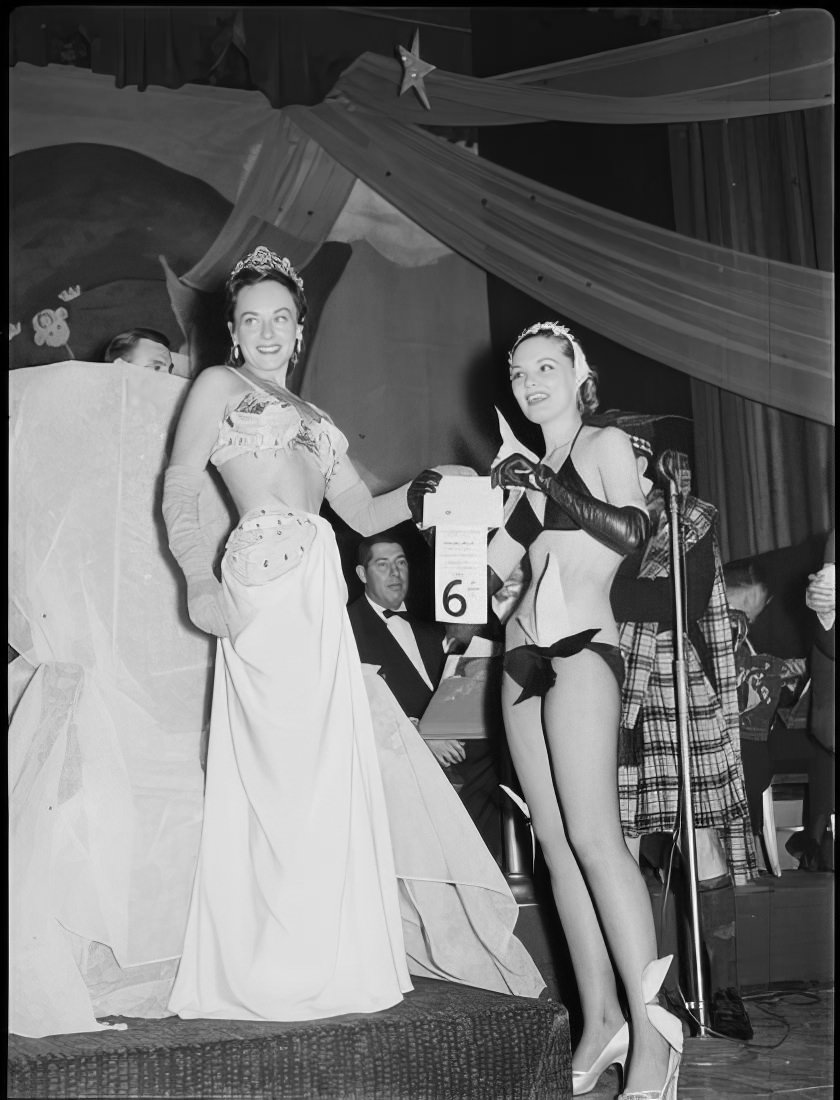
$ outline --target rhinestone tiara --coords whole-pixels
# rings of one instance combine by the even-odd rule
[[[578,387],[592,374],[583,351],[572,332],[565,326],[556,321],[544,321],[533,324],[522,331],[514,343],[508,354],[508,363],[512,366],[512,356],[516,349],[523,340],[529,337],[542,334],[565,337],[572,346],[575,377]]]
[[[304,289],[303,280],[286,257],[280,257],[265,246],[261,245],[243,259],[238,262],[231,273],[231,279],[245,268],[252,268],[259,271],[275,270],[293,281],[302,293]]]
[[[571,331],[566,326],[554,321],[545,321],[533,324],[522,331],[516,340],[513,346],[514,349],[526,337],[544,333],[549,333],[555,336],[564,336],[571,342],[577,342]]]

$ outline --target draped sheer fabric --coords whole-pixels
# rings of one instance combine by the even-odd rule
[[[405,119],[443,125],[500,124],[559,117],[589,122],[643,122],[683,120],[804,109],[831,94],[833,29],[828,11],[817,9],[779,11],[653,42],[494,78],[495,99],[476,91],[477,81],[452,76],[469,70],[468,36],[440,34],[431,26],[424,31],[424,47],[440,66],[428,79],[432,110],[428,112],[411,96],[396,98],[402,71],[395,59],[367,53],[360,64],[352,66],[346,83],[364,103],[377,96],[384,81],[386,96],[381,108]],[[330,23],[318,25],[319,14],[295,10],[244,8],[229,29],[248,62],[251,79],[272,106],[318,101],[328,85],[328,65],[340,37],[344,56],[357,56],[362,48],[389,55],[394,32],[384,22],[341,16],[342,9],[332,9]],[[94,72],[113,73],[118,89],[131,84],[145,91],[157,85],[175,89],[206,75],[208,60],[203,35],[207,28],[206,12],[188,7],[154,9],[102,6],[86,11],[87,37],[92,41],[91,64]],[[38,8],[14,10],[9,59],[48,63],[48,39]],[[322,52],[306,56],[305,44],[315,33],[324,36]],[[549,88],[567,93],[561,100],[529,93]],[[504,97],[505,86],[523,94]]]
[[[183,595],[158,517],[160,484],[172,419],[188,384],[185,380],[127,365],[72,362],[18,370],[10,374],[10,642],[33,673],[16,706],[10,726],[10,1031],[31,1036],[97,1029],[96,1014],[162,1015],[181,946],[202,817],[203,777],[200,758],[210,644],[183,616]],[[206,523],[221,533],[227,523],[223,500],[207,498]]]
[[[364,57],[340,79],[332,97],[317,107],[292,107],[266,118],[263,97],[254,92],[254,106],[262,124],[257,155],[249,158],[239,200],[210,252],[182,280],[200,290],[217,281],[265,222],[283,233],[299,268],[316,251],[339,216],[357,177],[451,250],[558,312],[641,354],[738,395],[823,423],[833,423],[832,275],[795,264],[769,260],[660,229],[589,204],[488,163],[409,122],[432,125],[436,93],[430,83],[431,113],[412,105],[413,96],[395,96],[394,63],[387,61],[388,81],[379,80],[367,106],[352,99],[358,73],[382,69],[383,61]],[[585,122],[613,122],[620,103],[635,98],[638,122],[652,123],[660,96],[671,105],[660,120],[669,122],[811,108],[832,103],[833,26],[826,11],[787,11],[488,81],[431,73],[467,97],[470,112],[490,104],[484,122],[499,122],[492,105],[513,103],[520,92],[548,105],[541,115],[525,114],[511,121],[570,117],[563,106],[588,96]],[[150,150],[156,141],[170,158],[176,130],[184,139],[182,156],[197,146],[178,112],[166,138],[146,135],[143,148]],[[205,90],[209,109],[219,90],[191,88],[190,95],[198,104]],[[611,94],[593,97],[587,89],[603,77]],[[168,93],[155,89],[155,102],[167,94],[182,105],[184,89]],[[652,72],[656,94],[641,95]],[[111,100],[104,97],[94,115],[107,113]],[[704,100],[705,110],[677,110]],[[622,107],[625,123],[634,120]]]
[[[332,97],[317,108],[288,107],[263,146],[242,199],[207,257],[184,277],[185,284],[208,287],[226,262],[240,253],[259,219],[299,239],[294,254],[308,255],[313,249],[312,226],[338,219],[346,193],[331,184],[330,157],[450,249],[556,311],[641,354],[741,396],[825,423],[833,419],[833,366],[831,346],[832,275],[795,264],[782,263],[661,229],[569,196],[493,164],[414,125],[389,118],[384,85],[365,107],[352,99],[352,69],[339,82]],[[500,93],[493,81],[475,80],[471,86],[474,98],[494,100]],[[754,32],[766,36],[776,25],[768,16]],[[321,196],[317,219],[311,218],[312,196]],[[542,89],[545,96],[562,99],[566,92]],[[310,175],[304,186],[299,175],[308,164]],[[823,56],[811,40],[809,56]],[[826,102],[805,97],[798,106]],[[761,110],[772,110],[772,96],[764,101]],[[723,29],[719,49],[726,54]],[[255,177],[264,175],[268,189]]]
[[[410,124],[445,126],[509,125],[553,120],[597,124],[645,124],[696,121],[792,111],[822,106],[832,101],[834,64],[832,19],[828,11],[810,10],[781,12],[496,77],[481,79],[435,70],[424,78],[430,109],[424,108],[414,96],[394,96],[403,72],[399,61],[367,52],[343,73],[331,95]]]
[[[327,236],[352,190],[356,176],[298,128],[286,113],[278,112],[266,125],[259,151],[249,169],[236,204],[222,232],[206,255],[183,278],[183,282],[196,289],[215,289],[224,282],[233,265],[232,257],[243,255],[245,242],[251,240],[256,229],[264,222],[277,226],[287,241],[285,252],[292,257],[297,270],[304,268]]]
[[[505,170],[426,132],[332,100],[315,108],[289,108],[283,113],[293,125],[412,220],[457,253],[559,312],[646,356],[741,395],[824,422],[833,417],[833,371],[831,347],[832,276],[812,269],[781,263],[699,241],[608,211]],[[237,256],[244,239],[236,213],[219,236],[214,253]],[[250,209],[249,215],[283,228],[290,211],[268,202]],[[273,173],[284,171],[293,159],[280,148],[263,159]],[[206,275],[203,262],[183,279],[194,286]],[[306,189],[299,190],[297,202],[305,201]]]
[[[520,912],[504,876],[468,816],[460,798],[374,666],[362,665],[369,700],[388,813],[400,894],[403,932],[410,974],[447,980],[527,997],[538,997],[545,984],[536,966],[514,932]]]

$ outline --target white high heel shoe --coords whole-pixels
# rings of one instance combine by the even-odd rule
[[[661,1090],[648,1090],[640,1092],[624,1092],[619,1095],[618,1100],[677,1100],[677,1088],[683,1045],[683,1033],[681,1021],[674,1015],[656,1003],[656,998],[667,973],[673,956],[668,956],[655,960],[646,966],[642,976],[642,989],[646,1004],[647,1015],[650,1022],[669,1044],[669,1059],[665,1082]]]
[[[615,1035],[608,1042],[587,1071],[573,1070],[573,1096],[581,1096],[592,1091],[601,1075],[608,1067],[614,1064],[618,1064],[623,1072],[628,1054],[629,1044],[629,1025],[625,1022]]]

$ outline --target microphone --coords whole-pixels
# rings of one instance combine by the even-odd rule
[[[663,479],[675,486],[677,492],[680,496],[687,489],[690,482],[690,468],[687,455],[681,452],[672,450],[666,450],[661,454],[656,463],[657,474]]]

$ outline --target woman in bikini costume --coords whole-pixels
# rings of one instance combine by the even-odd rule
[[[492,479],[520,498],[507,500],[505,525],[494,535],[489,548],[491,587],[500,586],[527,553],[532,578],[506,624],[506,650],[502,702],[511,756],[550,875],[553,894],[573,961],[584,1018],[583,1034],[573,1056],[573,1095],[591,1092],[601,1073],[614,1063],[625,1069],[623,1098],[675,1100],[682,1042],[681,1023],[655,1002],[670,959],[656,960],[656,939],[649,896],[640,872],[622,837],[617,788],[617,745],[623,668],[610,601],[610,586],[623,557],[644,543],[650,528],[631,441],[619,428],[586,426],[582,415],[596,408],[595,383],[581,347],[566,327],[552,321],[532,325],[519,336],[509,356],[512,391],[526,418],[542,428],[546,451],[541,463],[517,452],[494,466]],[[630,1022],[622,1016],[612,959],[623,986]]]
[[[189,617],[197,627],[219,638],[215,669],[202,836],[180,965],[168,1007],[182,1017],[286,1021],[377,1011],[393,1005],[410,989],[389,828],[361,665],[345,608],[347,596],[333,530],[318,513],[325,498],[342,520],[367,535],[420,515],[423,493],[433,490],[441,474],[426,470],[414,482],[374,499],[347,457],[347,440],[324,413],[289,392],[285,383],[301,346],[306,306],[302,281],[291,265],[262,246],[235,266],[227,285],[228,324],[233,345],[230,364],[208,368],[194,380],[181,415],[165,480],[163,511],[173,554],[186,575]],[[209,462],[216,466],[241,518],[227,541],[219,583],[214,572],[215,550],[201,529],[199,501]]]

